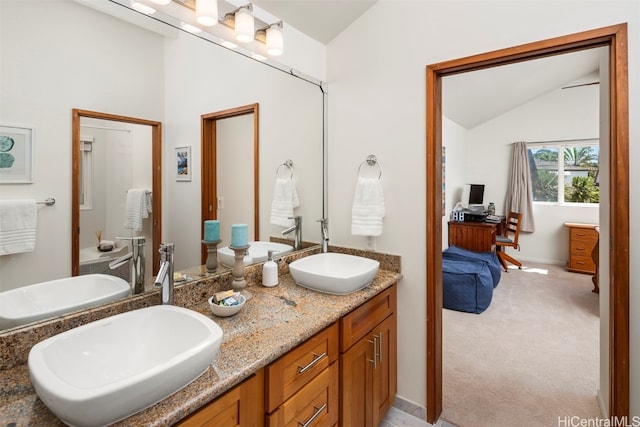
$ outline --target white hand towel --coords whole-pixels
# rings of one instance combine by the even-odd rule
[[[352,209],[352,227],[351,231],[352,235],[379,236],[382,234],[383,226],[383,219],[385,215],[385,210],[382,180],[378,178],[368,178],[358,177]]]
[[[275,183],[274,192],[271,209],[271,224],[287,227],[294,225],[294,220],[289,218],[294,216],[294,209],[300,205],[295,183],[292,179],[288,178],[287,179],[277,178]]]
[[[127,193],[125,215],[124,228],[138,231],[142,231],[143,219],[144,219],[149,217],[150,207],[150,194],[147,194],[147,190],[143,189],[129,189]]]
[[[24,200],[4,200],[0,201],[0,255],[3,255],[33,251],[35,249],[37,222],[37,209],[35,200],[26,199]]]

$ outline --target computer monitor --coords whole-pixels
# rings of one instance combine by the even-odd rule
[[[463,189],[462,195],[461,202],[462,207],[466,209],[483,206],[484,186],[483,184],[466,184]]]

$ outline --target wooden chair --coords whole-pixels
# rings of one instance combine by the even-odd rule
[[[522,263],[512,257],[505,252],[506,247],[512,247],[517,250],[519,250],[519,246],[518,241],[522,217],[522,213],[510,212],[507,217],[503,235],[496,236],[497,255],[498,255],[500,262],[505,272],[508,272],[507,264],[505,263],[509,262],[515,265],[520,269],[522,268]]]

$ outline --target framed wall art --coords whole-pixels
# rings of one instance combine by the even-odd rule
[[[6,125],[0,125],[0,184],[10,184],[33,183],[33,154],[34,132],[33,128],[29,127]]]
[[[191,146],[184,146],[180,147],[175,147],[175,157],[176,177],[176,181],[191,181],[191,170],[192,166],[191,151]]]

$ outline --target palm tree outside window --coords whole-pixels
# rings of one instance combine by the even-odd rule
[[[542,202],[564,204],[599,204],[599,147],[598,140],[585,140],[580,142],[534,143],[527,143],[533,190],[533,202]]]

